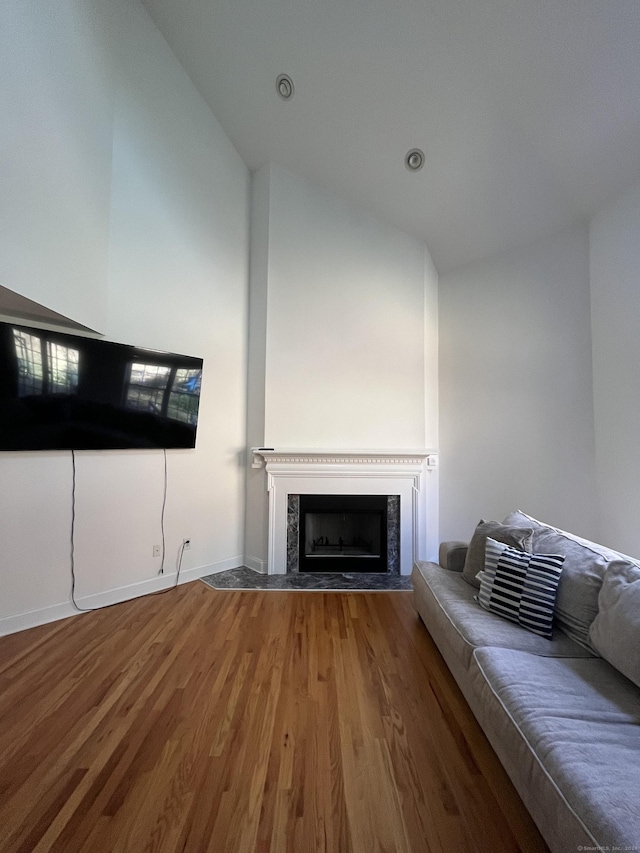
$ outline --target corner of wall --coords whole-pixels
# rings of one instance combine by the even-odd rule
[[[245,523],[244,542],[245,564],[258,571],[266,571],[267,545],[267,491],[264,471],[252,469],[249,459],[251,446],[261,446],[265,442],[266,346],[268,294],[270,210],[271,196],[271,164],[267,163],[251,175],[249,303],[247,358],[248,370],[247,393],[247,454],[245,488]]]

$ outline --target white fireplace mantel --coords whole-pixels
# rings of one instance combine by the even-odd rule
[[[437,467],[437,451],[432,449],[359,450],[349,449],[311,449],[259,448],[255,447],[251,449],[253,456],[252,468],[260,468],[266,463],[305,465],[355,465],[384,464],[388,465],[399,464],[420,464],[426,458],[428,467]]]
[[[286,573],[288,495],[293,494],[400,494],[400,574],[410,574],[414,559],[431,559],[437,548],[437,478],[438,452],[431,449],[397,449],[383,450],[252,448],[253,467],[266,467],[269,496],[269,523],[268,574]]]

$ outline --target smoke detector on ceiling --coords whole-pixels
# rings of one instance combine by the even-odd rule
[[[294,92],[294,85],[292,79],[286,74],[281,74],[277,77],[276,84],[276,89],[279,96],[286,101],[292,99]]]
[[[422,168],[424,164],[424,154],[419,148],[413,148],[405,155],[405,166],[409,171],[416,172]]]

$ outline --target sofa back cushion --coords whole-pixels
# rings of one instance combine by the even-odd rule
[[[476,588],[480,588],[480,582],[477,578],[478,573],[484,570],[485,564],[485,547],[488,536],[500,542],[523,551],[531,552],[531,545],[532,529],[521,525],[514,527],[506,526],[498,522],[481,520],[475,530],[467,550],[462,576],[467,582]]]
[[[591,643],[601,656],[633,682],[640,688],[640,568],[626,561],[617,560],[611,562],[607,569],[599,596],[599,611],[590,628]]]
[[[625,556],[612,550],[543,523],[517,510],[506,517],[504,523],[514,527],[532,528],[532,550],[537,553],[563,554],[565,559],[556,602],[556,623],[567,635],[585,648],[594,650],[589,635],[589,629],[598,612],[598,599],[607,566],[612,561]]]

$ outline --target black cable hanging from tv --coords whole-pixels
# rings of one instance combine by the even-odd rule
[[[80,612],[92,612],[125,603],[126,601],[119,601],[97,607],[88,608],[82,607],[77,603],[76,594],[75,549],[76,492],[76,465],[75,450],[71,450],[72,471],[70,550],[71,588],[71,601],[76,610]],[[166,548],[164,521],[168,487],[167,454],[166,449],[163,449],[164,465],[164,474],[163,497],[160,522],[162,539],[162,559],[159,574],[164,574],[164,567]],[[158,595],[173,591],[178,586],[185,545],[185,539],[181,545],[175,581],[172,586],[148,595]]]

